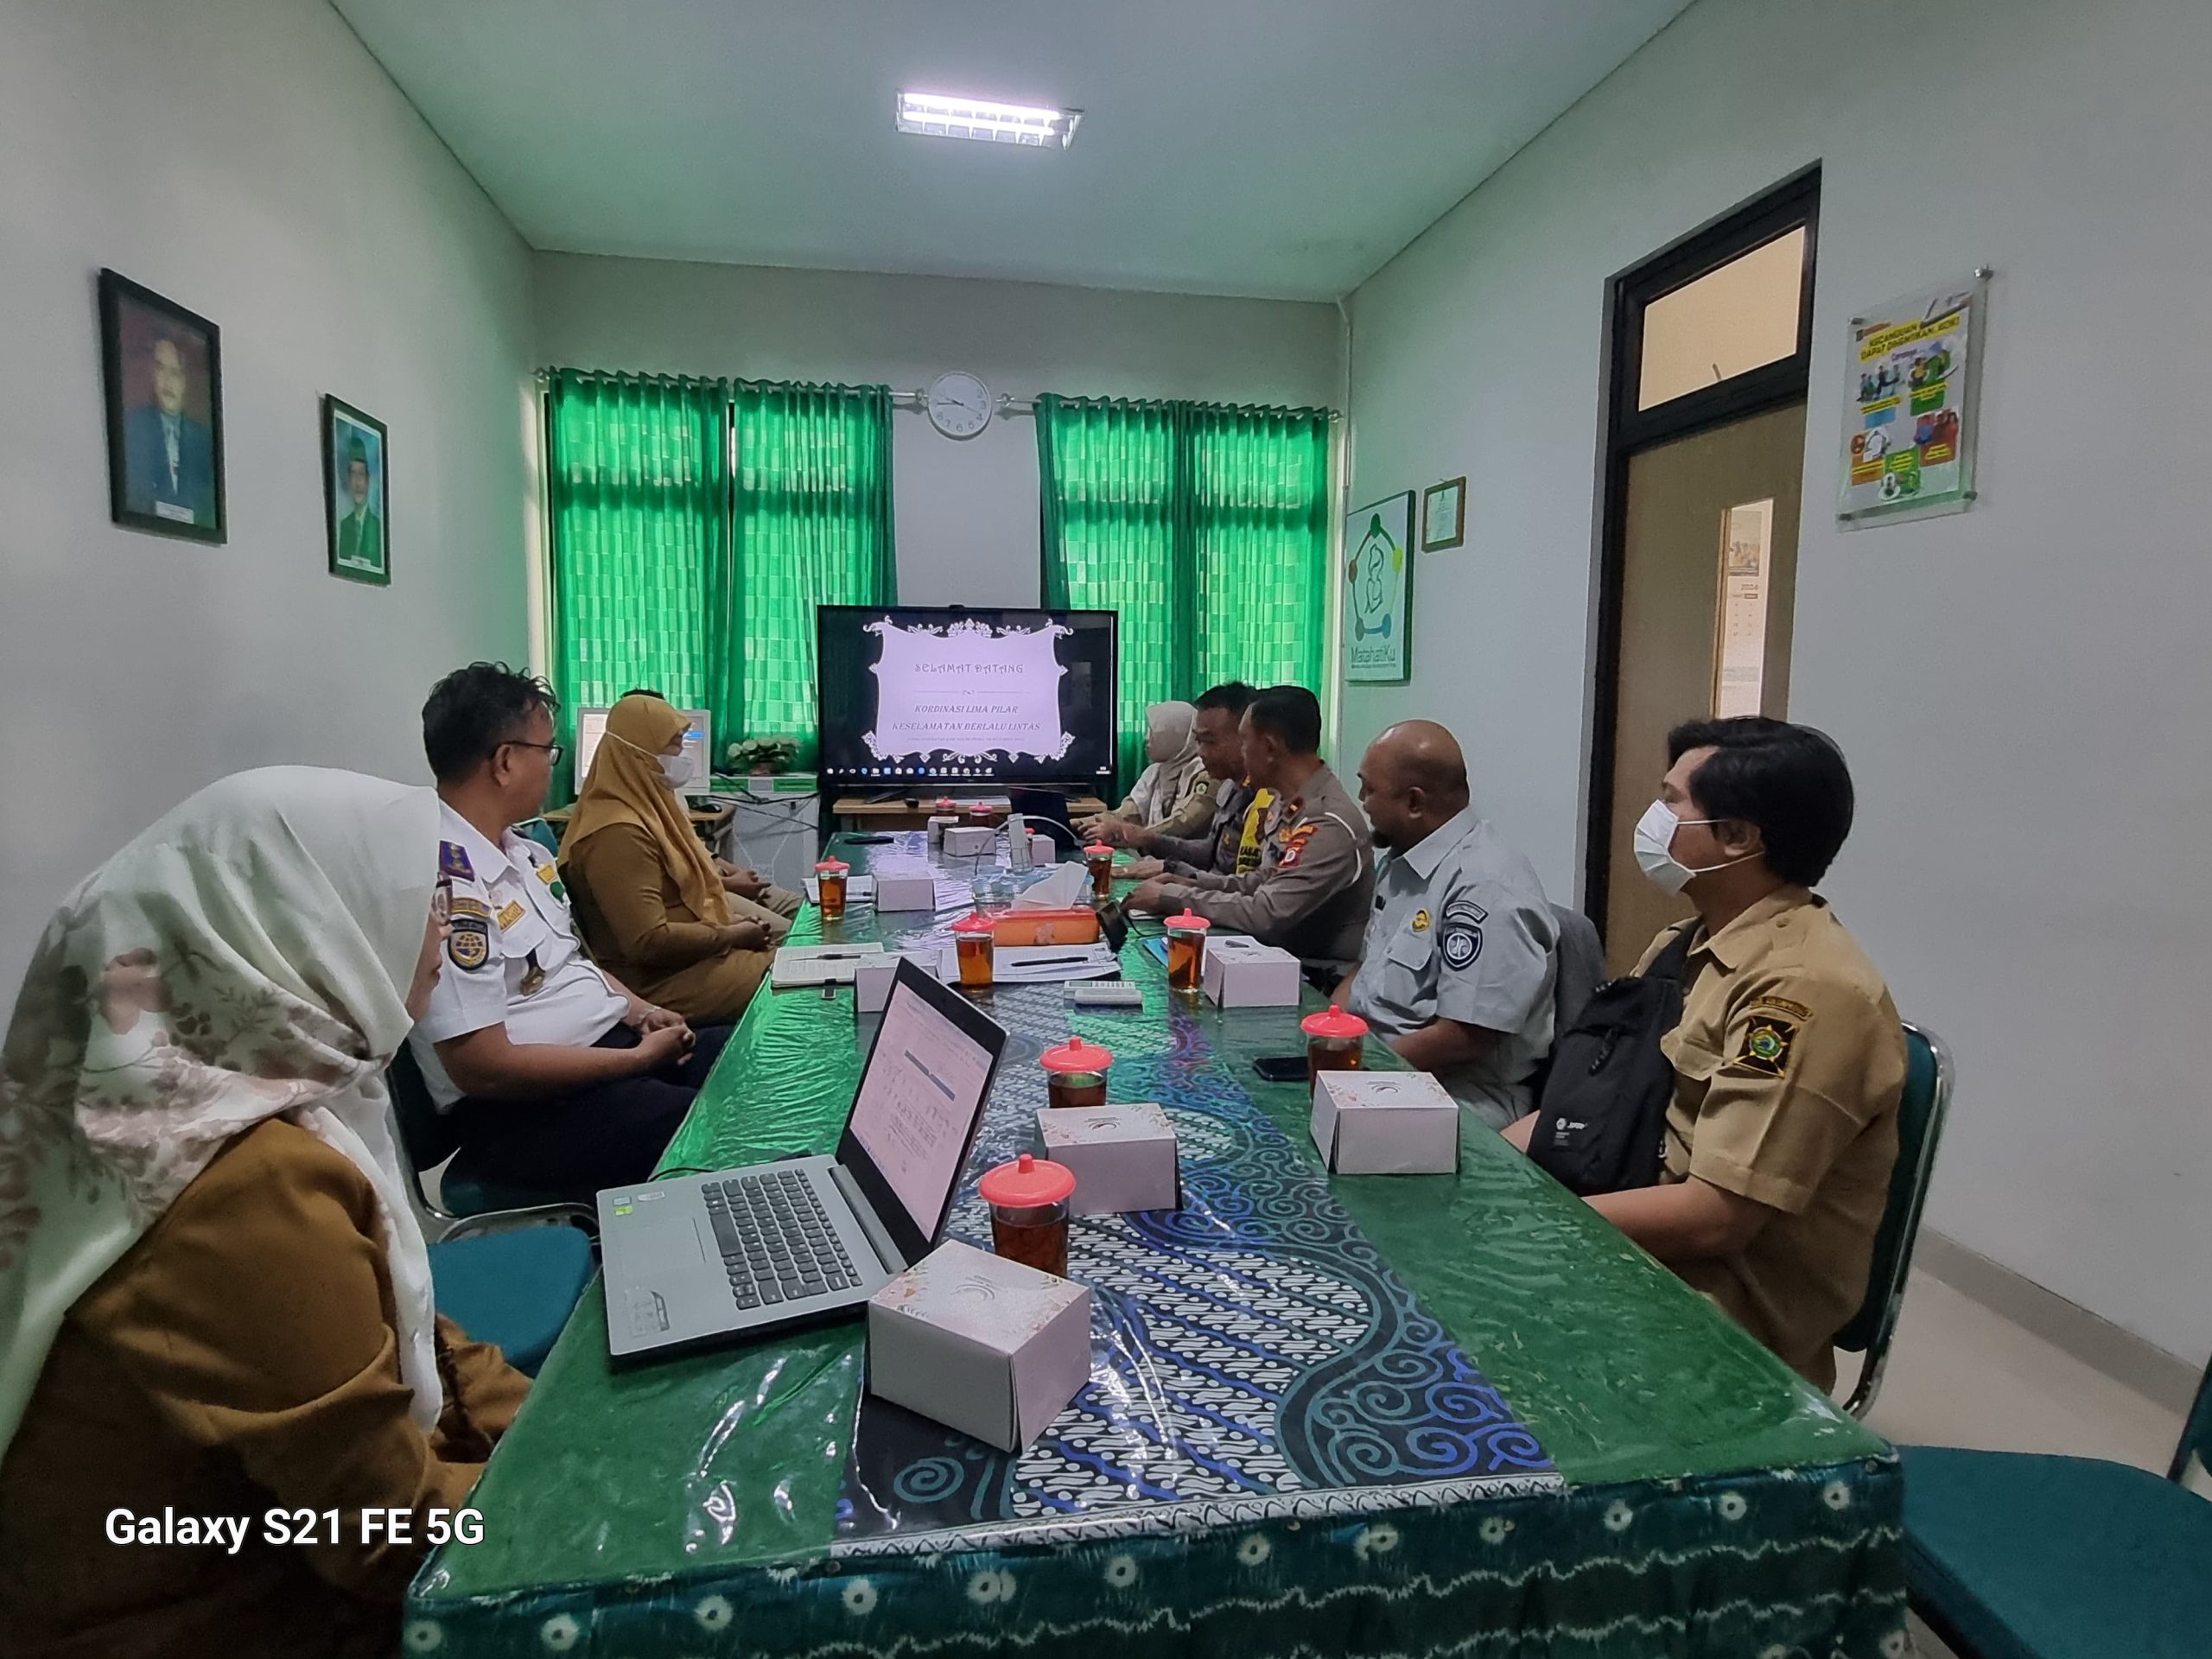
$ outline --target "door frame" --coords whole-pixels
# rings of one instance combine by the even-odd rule
[[[1586,763],[1583,910],[1604,934],[1608,905],[1621,620],[1630,461],[1636,454],[1659,444],[1808,397],[1821,174],[1818,162],[1726,213],[1608,279],[1605,308],[1605,421],[1599,455],[1600,519],[1592,673],[1591,736]],[[1799,227],[1805,231],[1797,343],[1791,355],[1643,411],[1637,408],[1645,308],[1654,302]]]

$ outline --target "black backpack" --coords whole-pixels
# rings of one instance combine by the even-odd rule
[[[1666,1116],[1674,1095],[1676,1074],[1661,1048],[1661,1039],[1680,1022],[1682,1007],[1681,976],[1694,930],[1685,927],[1641,976],[1621,976],[1598,986],[1574,1025],[1555,1040],[1529,1147],[1529,1157],[1580,1197],[1649,1186],[1657,1181],[1663,1159]]]

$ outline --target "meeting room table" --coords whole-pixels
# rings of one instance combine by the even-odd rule
[[[1058,983],[1005,986],[976,994],[1011,1034],[948,1231],[988,1248],[976,1178],[1035,1141],[1042,1051],[1074,1033],[1113,1051],[1109,1099],[1158,1101],[1178,1132],[1182,1208],[1075,1222],[1069,1272],[1093,1290],[1092,1381],[1027,1452],[1008,1455],[867,1395],[864,1324],[850,1319],[615,1371],[598,1286],[589,1288],[475,1493],[481,1540],[439,1548],[410,1590],[404,1651],[475,1656],[1237,1655],[1708,1656],[1721,1659],[1891,1659],[1906,1652],[1899,1465],[1893,1452],[1466,1113],[1457,1174],[1351,1178],[1326,1173],[1310,1139],[1308,1086],[1262,1082],[1251,1060],[1299,1050],[1301,1007],[1227,1010],[1171,989],[1148,927],[1121,952],[1143,1009],[1071,1010]],[[664,1175],[835,1150],[872,1029],[846,987],[760,994],[663,1160]],[[791,938],[933,950],[969,906],[969,868],[931,867],[923,835],[837,848],[857,870],[936,870],[938,911],[878,916],[863,902],[831,925],[804,910]],[[1370,1040],[1370,1066],[1401,1064]]]

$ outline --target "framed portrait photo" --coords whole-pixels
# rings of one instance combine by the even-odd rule
[[[1443,550],[1461,546],[1465,540],[1465,475],[1429,486],[1422,495],[1422,528],[1421,547],[1424,552]]]
[[[219,332],[215,324],[105,268],[99,274],[99,294],[112,520],[125,526],[220,544],[226,540]]]
[[[321,404],[323,464],[329,570],[332,575],[374,585],[390,584],[388,502],[388,435],[385,423],[327,393]]]

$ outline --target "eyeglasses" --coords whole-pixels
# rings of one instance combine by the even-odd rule
[[[502,742],[498,747],[521,747],[542,750],[546,753],[549,766],[554,766],[559,764],[566,753],[565,747],[558,743],[537,744],[520,740],[509,740]]]

